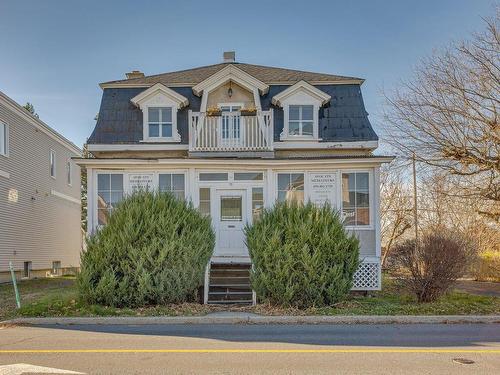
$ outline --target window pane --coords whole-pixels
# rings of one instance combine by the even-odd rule
[[[114,207],[121,201],[123,197],[123,193],[121,192],[111,192],[110,195],[110,202],[112,207]]]
[[[151,122],[158,122],[160,121],[159,116],[159,108],[153,107],[152,108],[148,108],[148,121]]]
[[[250,180],[259,181],[263,180],[263,173],[259,172],[254,173],[252,172],[243,172],[241,173],[234,173],[234,179],[237,180]]]
[[[313,134],[313,123],[311,122],[303,122],[302,125],[302,135],[307,136],[312,136]]]
[[[358,191],[361,190],[368,190],[368,173],[356,173],[356,188]]]
[[[302,108],[302,116],[301,120],[306,120],[312,121],[313,119],[313,106],[311,105],[303,105]]]
[[[210,211],[211,207],[210,202],[210,188],[200,188],[199,191],[199,209],[202,214],[208,216],[210,216],[211,212]]]
[[[162,114],[161,118],[161,122],[172,122],[172,110],[169,106],[168,108],[161,108],[161,114]]]
[[[300,173],[301,174],[292,174],[291,177],[291,181],[292,189],[297,190],[304,190],[304,174]]]
[[[346,225],[354,225],[355,223],[355,211],[356,210],[348,208],[350,209],[343,209],[343,213],[344,223]]]
[[[253,222],[254,222],[259,219],[262,213],[263,207],[263,188],[252,188],[252,216]]]
[[[242,197],[227,197],[222,196],[221,199],[221,221],[242,221]]]
[[[289,134],[292,135],[300,135],[300,123],[298,122],[289,122]]]
[[[119,191],[123,191],[123,175],[121,174],[111,174],[111,190]]]
[[[157,124],[149,124],[149,137],[159,137],[159,125]]]
[[[287,192],[288,191],[278,191],[278,201],[280,202],[284,202],[286,200]]]
[[[296,105],[291,105],[289,108],[289,120],[300,120],[300,106]]]
[[[112,194],[108,191],[101,191],[99,192],[98,193],[98,200],[97,205],[98,203],[98,208],[108,208],[111,200],[110,195]]]
[[[210,201],[210,188],[201,188],[199,189],[200,201]]]
[[[290,174],[278,174],[278,190],[287,190],[289,189],[290,179]]]
[[[173,185],[173,190],[178,191],[184,191],[185,186],[184,175],[185,174],[174,174],[172,175]]]
[[[369,175],[365,172],[355,172],[353,173],[342,173],[342,195],[343,215],[346,225],[370,225],[369,198]]]
[[[110,190],[110,175],[108,174],[98,174],[98,190]]]
[[[109,217],[109,211],[106,209],[98,209],[98,225],[104,225],[108,223]]]
[[[199,210],[201,214],[208,216],[210,216],[210,202],[208,201],[203,201],[205,202],[200,202],[199,206]]]
[[[369,208],[357,208],[356,211],[356,225],[369,225]]]
[[[172,125],[170,124],[162,124],[162,132],[161,136],[164,137],[172,137]]]
[[[6,125],[2,123],[0,123],[0,154],[5,155],[6,153]]]
[[[172,190],[171,181],[171,174],[159,174],[159,190],[163,192]]]
[[[369,207],[369,196],[368,192],[361,192],[357,191],[356,194],[356,205],[358,208],[361,207]]]
[[[202,181],[227,181],[228,179],[228,173],[200,173],[199,176],[199,180]]]

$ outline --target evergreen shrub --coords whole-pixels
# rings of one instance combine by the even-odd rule
[[[197,290],[203,283],[205,268],[213,252],[215,239],[209,218],[203,216],[190,204],[182,200],[176,199],[171,193],[140,191],[121,201],[111,214],[107,224],[88,239],[87,250],[81,254],[81,270],[77,280],[80,295],[86,302],[119,307],[123,306],[134,307],[156,304],[178,303],[196,300]]]
[[[278,203],[273,208],[264,210],[261,218],[251,226],[245,228],[246,240],[252,261],[251,283],[260,301],[282,306],[290,306],[302,308],[317,306],[331,305],[345,298],[352,286],[353,276],[359,265],[359,240],[345,229],[338,213],[329,206],[317,207],[311,203],[305,205]]]

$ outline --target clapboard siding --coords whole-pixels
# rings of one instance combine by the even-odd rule
[[[52,268],[52,261],[61,261],[61,267],[78,266],[81,243],[80,218],[80,204],[54,195],[51,192],[56,191],[74,199],[80,200],[80,168],[72,162],[72,186],[67,185],[66,163],[69,158],[78,155],[74,147],[70,147],[60,140],[58,136],[51,136],[27,118],[22,109],[18,108],[8,99],[0,95],[0,120],[9,126],[9,157],[0,156],[0,170],[9,174],[9,178],[0,176],[0,272],[8,270],[8,262],[12,261],[16,269],[23,269],[23,261],[31,261],[33,270]],[[49,153],[52,148],[56,153],[56,180],[49,176]],[[17,190],[18,202],[9,202],[9,191]]]

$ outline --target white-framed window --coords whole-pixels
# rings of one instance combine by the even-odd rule
[[[283,202],[291,202],[304,203],[304,173],[278,173],[277,177],[277,181],[278,201]]]
[[[361,171],[357,172],[342,172],[342,214],[345,226],[370,226],[371,222],[370,201],[371,203],[370,188],[370,173]]]
[[[56,153],[55,151],[51,149],[49,153],[49,172],[51,177],[55,179],[56,177]]]
[[[104,225],[108,223],[109,217],[112,211],[116,206],[124,197],[123,174],[119,173],[98,173],[97,178],[97,217],[98,225]]]
[[[32,262],[30,261],[25,261],[23,265],[23,278],[30,278],[31,276],[32,266]]]
[[[175,197],[179,199],[185,199],[185,175],[180,173],[159,173],[158,184],[159,191],[166,192],[164,191],[172,192]]]
[[[71,159],[68,159],[66,163],[67,182],[67,185],[71,186],[72,184],[72,168]]]
[[[7,124],[0,121],[0,155],[4,156],[8,156],[8,148],[9,144],[8,139],[9,134]]]
[[[253,187],[252,190],[252,222],[254,223],[261,217],[264,206],[264,198],[263,187]]]
[[[56,275],[60,276],[61,274],[61,261],[53,261],[52,264],[52,272],[50,272],[54,275]]]
[[[314,105],[289,105],[288,108],[289,113],[288,118],[288,135],[294,137],[292,136],[307,137],[313,137],[314,121]]]
[[[211,214],[211,192],[209,187],[202,187],[200,188],[199,189],[199,210],[202,214],[206,216],[210,216]]]
[[[172,138],[173,134],[173,112],[174,112],[172,107],[148,107],[148,138]]]

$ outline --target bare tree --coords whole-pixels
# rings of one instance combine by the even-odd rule
[[[416,70],[415,77],[410,81],[402,82],[400,88],[393,93],[386,95],[388,106],[386,113],[386,138],[402,157],[410,157],[414,152],[417,160],[443,171],[454,178],[454,183],[460,186],[459,193],[465,197],[480,197],[484,204],[477,208],[484,214],[500,222],[500,133],[499,114],[500,92],[500,10],[492,20],[486,20],[486,30],[482,33],[474,35],[471,40],[458,43],[422,61]]]

